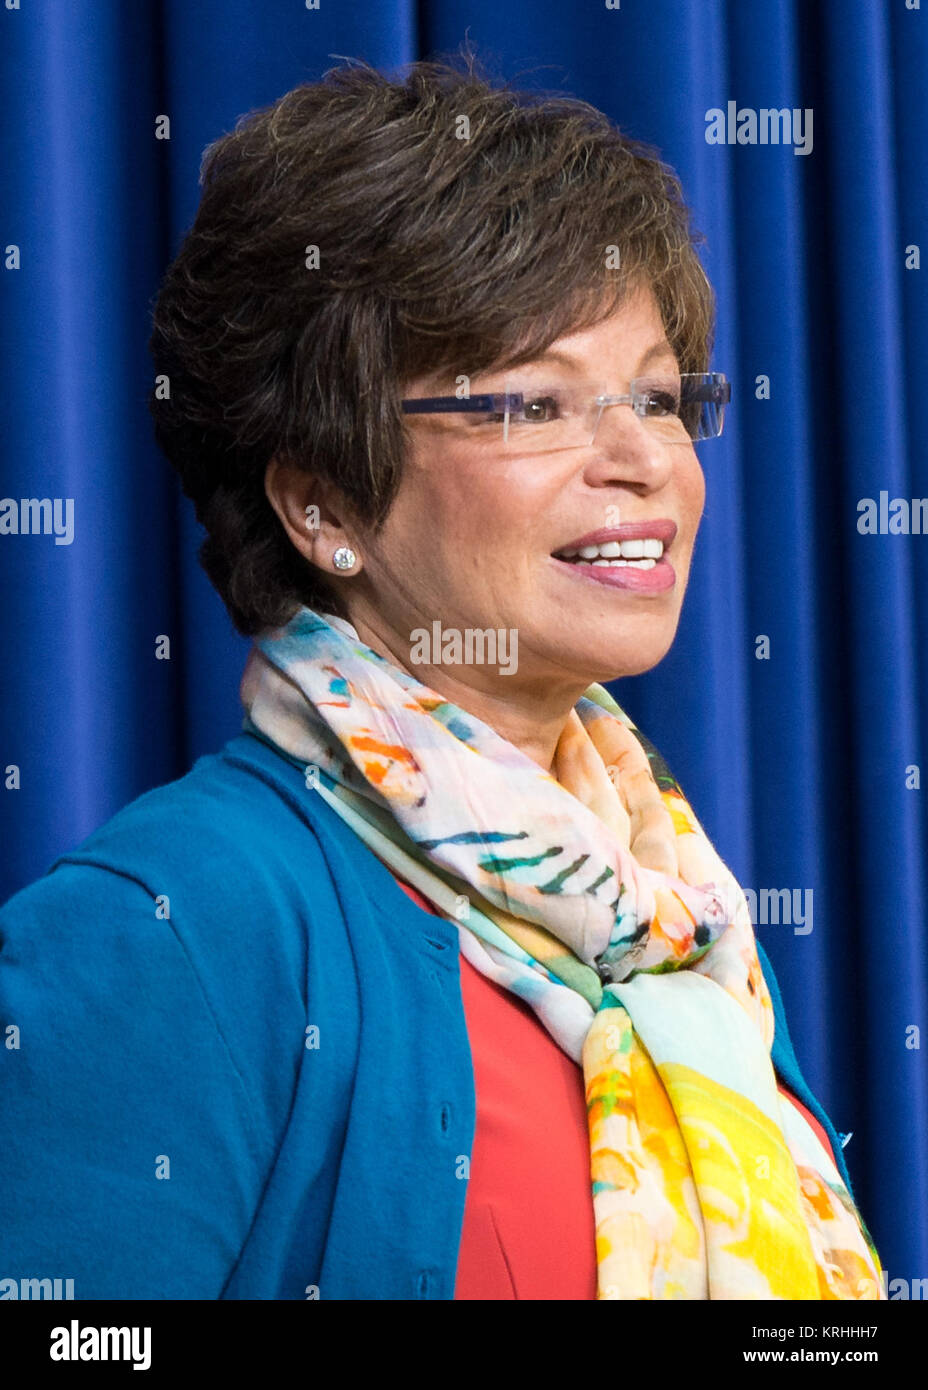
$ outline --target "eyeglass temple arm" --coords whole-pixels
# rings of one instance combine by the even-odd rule
[[[520,393],[486,393],[468,397],[450,396],[406,399],[401,402],[404,413],[444,413],[497,411],[505,409],[507,401],[511,403]],[[727,382],[685,387],[684,394],[688,400],[725,404],[731,400],[731,384]],[[597,397],[601,405],[631,402],[629,395]]]
[[[452,396],[408,399],[401,402],[404,413],[484,412],[501,409],[500,403],[505,397],[499,394],[483,394],[464,398]]]

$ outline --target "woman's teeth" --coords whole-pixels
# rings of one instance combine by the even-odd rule
[[[557,553],[557,558],[577,563],[582,561],[597,566],[623,567],[627,566],[643,569],[652,569],[663,554],[663,541],[648,538],[622,541],[611,541],[596,545],[585,546],[578,549],[567,549]]]

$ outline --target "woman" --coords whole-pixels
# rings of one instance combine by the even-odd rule
[[[5,1057],[1,1250],[6,1270],[72,1276],[77,1298],[879,1299],[879,1260],[855,1205],[837,1136],[797,1068],[772,970],[754,939],[746,903],[659,755],[600,685],[659,663],[675,635],[705,491],[695,444],[719,434],[729,387],[709,366],[713,305],[675,176],[583,102],[495,90],[475,71],[419,63],[398,83],[360,64],[293,91],[209,147],[199,214],[163,284],[154,315],[155,430],[207,532],[201,558],[240,631],[256,638],[243,680],[244,732],[180,780],[136,800],[3,910],[3,1010],[21,1043]]]

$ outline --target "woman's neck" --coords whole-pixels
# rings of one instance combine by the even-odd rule
[[[557,745],[571,711],[589,683],[577,682],[557,688],[551,682],[531,681],[522,671],[506,676],[496,674],[494,667],[417,664],[410,663],[408,643],[403,644],[387,630],[375,630],[361,616],[349,620],[361,641],[418,681],[491,728],[501,737],[511,743],[550,775],[555,776],[554,768]],[[467,673],[468,680],[460,679],[459,670]]]

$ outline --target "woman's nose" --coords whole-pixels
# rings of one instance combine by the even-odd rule
[[[674,465],[673,453],[687,446],[669,442],[649,429],[647,423],[636,414],[627,398],[614,398],[602,406],[594,420],[591,444],[600,467],[608,468],[620,480],[646,484],[653,488],[659,486],[669,477]]]

